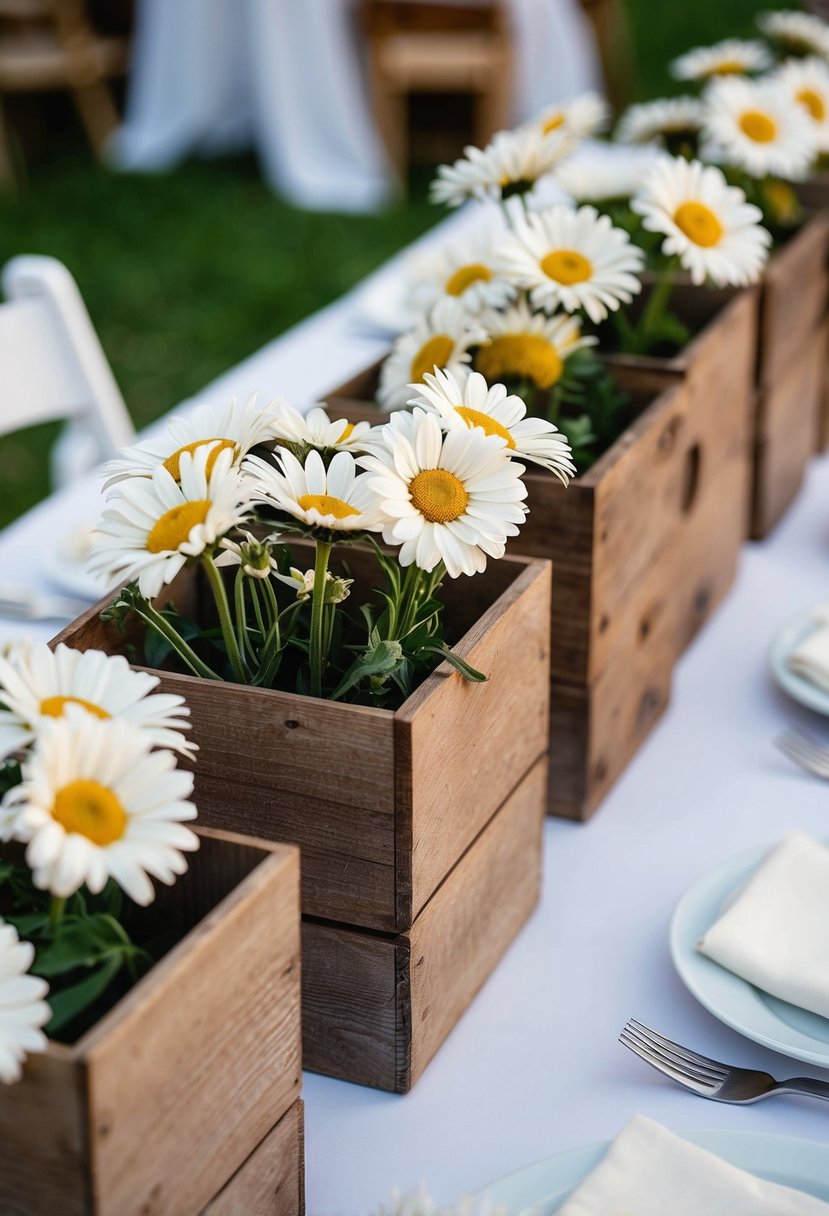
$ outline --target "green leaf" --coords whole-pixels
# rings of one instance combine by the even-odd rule
[[[489,677],[474,668],[459,656],[453,653],[443,642],[441,645],[430,645],[423,648],[427,652],[438,654],[447,661],[467,680],[471,682],[487,682]]]
[[[113,955],[108,958],[90,974],[77,983],[56,993],[50,993],[48,999],[53,1015],[46,1028],[46,1033],[53,1036],[67,1024],[76,1018],[103,995],[117,976],[121,968],[123,960],[123,955]]]
[[[339,699],[363,679],[380,676],[385,677],[391,676],[404,657],[400,642],[375,638],[373,630],[371,647],[354,661],[331,696],[332,701]]]

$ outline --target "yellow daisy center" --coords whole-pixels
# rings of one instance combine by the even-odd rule
[[[754,142],[763,143],[773,142],[777,137],[777,124],[770,116],[759,110],[747,110],[740,115],[739,122],[740,128],[746,136]]]
[[[710,70],[710,74],[718,76],[743,74],[745,70],[745,65],[736,59],[731,60],[724,60]]]
[[[767,202],[773,210],[776,218],[781,222],[787,222],[793,220],[798,214],[799,204],[797,196],[793,188],[783,181],[767,180],[763,187],[763,192]]]
[[[516,445],[508,429],[491,416],[469,407],[458,407],[457,411],[470,428],[481,427],[487,435],[496,435],[505,440],[508,447],[514,450]]]
[[[79,779],[69,783],[57,792],[52,810],[52,816],[67,832],[82,835],[97,845],[105,846],[123,837],[127,822],[127,815],[120,800],[112,790],[94,780]]]
[[[540,264],[542,271],[550,278],[564,285],[571,285],[589,280],[593,274],[593,265],[583,254],[573,250],[555,250],[544,256]]]
[[[149,552],[154,553],[177,550],[179,546],[187,541],[193,528],[205,522],[211,505],[210,500],[195,500],[177,505],[166,512],[157,520],[147,537],[146,547]]]
[[[724,231],[722,224],[714,212],[704,204],[696,201],[686,201],[679,206],[673,216],[674,221],[683,233],[694,243],[705,248],[716,246],[723,237]]]
[[[489,381],[498,381],[507,376],[517,376],[529,378],[541,389],[551,388],[560,379],[563,369],[563,361],[555,347],[539,334],[514,333],[494,338],[491,343],[477,352],[475,359],[475,368]]]
[[[82,698],[70,696],[50,696],[40,702],[40,715],[56,718],[64,716],[65,707],[69,704],[79,705],[88,712],[101,719],[109,719],[111,714],[97,705]]]
[[[826,106],[823,98],[814,90],[805,87],[796,94],[796,100],[804,106],[809,112],[812,118],[817,122],[822,122],[826,116]]]
[[[446,282],[445,287],[446,294],[453,296],[461,296],[474,282],[484,282],[492,280],[492,273],[488,266],[481,263],[470,263],[456,269]]]
[[[210,453],[206,463],[206,476],[210,476],[220,452],[229,449],[234,450],[236,446],[232,440],[214,438],[196,441],[181,447],[164,461],[164,467],[176,481],[180,481],[180,458],[185,452],[194,455],[198,448],[206,444],[212,444],[216,445]]]
[[[458,519],[466,510],[469,500],[469,496],[462,481],[451,471],[443,469],[430,469],[419,472],[409,484],[409,491],[412,503],[424,518],[430,522],[443,524]]]
[[[298,498],[298,504],[304,511],[317,510],[322,516],[333,516],[338,519],[343,519],[347,517],[361,514],[358,509],[336,497],[325,494],[307,494]]]
[[[566,120],[565,115],[561,112],[556,112],[545,121],[542,132],[546,135],[563,126]]]
[[[412,361],[411,368],[411,381],[419,384],[427,373],[431,374],[436,366],[442,369],[450,363],[455,344],[452,338],[443,334],[433,336],[421,348]]]

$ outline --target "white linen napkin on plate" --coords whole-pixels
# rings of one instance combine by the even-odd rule
[[[815,628],[787,655],[786,664],[790,670],[808,680],[825,691],[829,691],[829,607],[825,606],[814,613]]]
[[[785,837],[766,857],[696,946],[700,952],[757,987],[792,1004],[829,1018],[829,849],[799,832]]]
[[[657,1123],[640,1115],[633,1118],[614,1139],[602,1160],[557,1211],[557,1216],[829,1216],[829,1204],[801,1192],[761,1179],[680,1138]]]

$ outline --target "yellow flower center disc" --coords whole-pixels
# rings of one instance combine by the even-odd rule
[[[454,349],[454,342],[448,335],[436,335],[428,340],[413,359],[411,366],[411,379],[413,383],[420,383],[427,373],[431,374],[436,366],[441,369],[445,368],[449,363]]]
[[[593,274],[593,267],[590,261],[579,252],[571,250],[556,250],[545,255],[540,264],[542,271],[550,278],[564,285],[571,285],[589,280]]]
[[[303,510],[308,511],[314,509],[324,516],[331,516],[340,519],[360,514],[359,510],[339,498],[325,494],[307,494],[298,498],[298,503]]]
[[[722,76],[743,74],[745,70],[745,65],[737,60],[724,60],[710,71],[710,75]]]
[[[564,125],[565,121],[565,114],[558,112],[548,118],[543,127],[543,134],[548,134]]]
[[[458,268],[447,280],[445,286],[445,293],[452,296],[460,296],[475,282],[484,282],[492,280],[492,273],[488,266],[481,263],[471,263]]]
[[[804,106],[809,112],[812,118],[817,122],[822,122],[826,116],[826,106],[822,97],[815,91],[808,88],[804,88],[796,94],[796,100]]]
[[[777,125],[771,117],[759,110],[749,110],[743,112],[739,119],[739,125],[744,134],[754,142],[765,143],[774,141],[777,136]]]
[[[210,500],[196,500],[177,505],[166,512],[158,519],[148,535],[146,545],[147,550],[152,553],[177,550],[179,546],[187,541],[193,528],[205,522],[211,505]]]
[[[679,206],[673,216],[674,221],[683,233],[694,243],[705,248],[716,246],[722,238],[724,230],[716,214],[704,204],[693,201],[686,201]]]
[[[469,428],[481,427],[487,435],[496,435],[504,440],[509,448],[514,449],[515,443],[508,429],[491,416],[484,413],[468,407],[458,407],[457,411],[467,424]]]
[[[475,357],[475,367],[489,381],[497,381],[506,376],[517,376],[531,379],[540,389],[547,389],[557,383],[563,371],[563,361],[554,346],[539,334],[505,334],[496,338],[487,346],[480,348]]]
[[[78,779],[65,786],[57,792],[51,816],[69,833],[75,833],[83,836],[100,846],[111,844],[123,836],[127,821],[127,815],[118,797],[107,787],[94,780]]]
[[[164,461],[164,467],[176,481],[180,481],[180,457],[186,452],[192,455],[204,444],[216,444],[208,457],[206,464],[206,476],[210,476],[221,451],[236,448],[232,440],[215,438],[196,441],[180,448]]]
[[[443,469],[422,470],[410,481],[409,488],[411,500],[416,509],[431,523],[446,523],[458,519],[465,511],[469,501],[469,496],[461,480],[451,471]]]
[[[108,719],[111,715],[104,709],[84,699],[70,696],[52,696],[40,701],[40,715],[56,718],[63,717],[66,704],[77,704],[93,715],[101,719]]]

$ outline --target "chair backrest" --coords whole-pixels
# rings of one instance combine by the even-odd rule
[[[75,282],[66,267],[54,258],[30,255],[17,257],[4,266],[1,283],[8,301],[0,305],[0,367],[3,376],[0,397],[0,435],[48,420],[67,419],[75,431],[82,431],[93,441],[87,444],[89,463],[106,459],[134,440],[134,430],[125,404]]]

